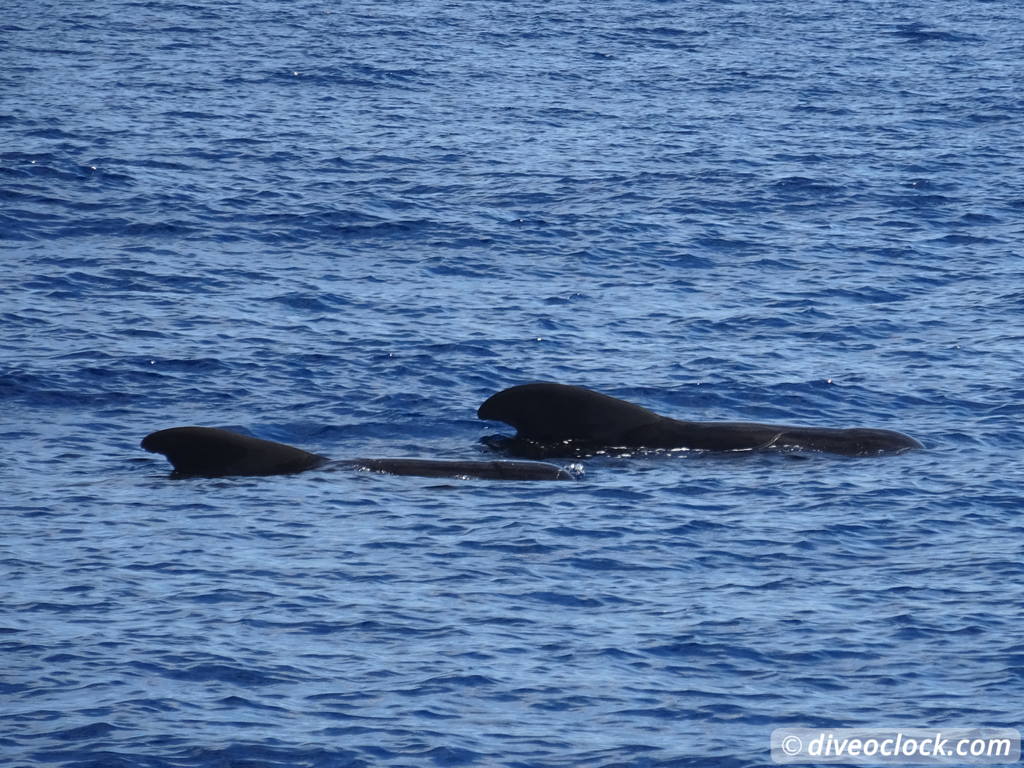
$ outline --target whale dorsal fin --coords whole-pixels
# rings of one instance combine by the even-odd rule
[[[662,421],[664,417],[643,407],[581,387],[550,382],[536,382],[508,388],[490,397],[478,409],[478,418],[501,421],[517,429],[517,437],[540,442],[552,442],[572,440],[594,443],[615,444],[616,440],[635,430]]]
[[[190,426],[171,428],[152,433],[143,439],[141,446],[148,451],[165,455],[177,474],[213,477],[231,475],[267,475],[296,473],[322,465],[327,458],[288,445],[240,434],[217,428]]]

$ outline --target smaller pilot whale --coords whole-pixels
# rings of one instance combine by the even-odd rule
[[[140,446],[150,452],[163,454],[173,466],[173,477],[206,477],[276,475],[297,473],[321,467],[333,466],[398,475],[429,477],[513,480],[561,480],[574,478],[571,473],[555,465],[533,461],[473,461],[394,458],[364,458],[337,461],[288,445],[216,428],[190,426],[165,429],[146,435]]]
[[[710,451],[792,450],[825,452],[851,456],[866,456],[899,453],[923,446],[912,437],[890,430],[857,428],[839,429],[738,422],[690,422],[663,416],[640,406],[581,387],[548,382],[536,382],[508,388],[488,398],[478,409],[478,418],[504,422],[518,430],[515,438],[498,439],[496,446],[510,455],[530,458],[577,457],[618,449],[685,449]]]

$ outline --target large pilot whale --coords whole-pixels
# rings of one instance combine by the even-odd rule
[[[172,465],[174,477],[209,477],[292,474],[322,467],[334,466],[389,474],[429,477],[518,480],[561,480],[574,478],[571,473],[555,465],[534,461],[472,461],[393,458],[364,458],[345,460],[335,460],[288,445],[217,428],[189,426],[165,429],[146,435],[140,446],[150,452],[163,454]]]
[[[477,411],[480,419],[504,422],[517,430],[516,437],[487,441],[509,455],[531,458],[579,457],[623,449],[684,449],[708,451],[743,451],[766,450],[816,451],[853,456],[867,456],[899,453],[924,446],[910,436],[890,430],[858,428],[839,429],[740,422],[696,422],[673,419],[626,401],[581,387],[549,382],[535,382],[506,389],[488,398]]]

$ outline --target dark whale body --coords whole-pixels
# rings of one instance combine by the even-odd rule
[[[499,447],[510,455],[530,457],[577,457],[618,449],[685,449],[710,451],[794,450],[819,451],[850,456],[864,456],[899,453],[922,446],[916,439],[895,431],[863,428],[839,429],[738,422],[688,422],[663,416],[640,406],[581,387],[547,382],[538,382],[513,387],[493,395],[479,407],[478,418],[503,422],[517,429],[517,437],[500,441]]]
[[[212,477],[292,474],[329,465],[399,475],[430,477],[523,480],[550,480],[573,479],[571,474],[557,466],[540,462],[508,461],[474,461],[372,458],[337,461],[287,445],[216,428],[190,426],[171,428],[151,433],[142,440],[141,447],[150,452],[163,454],[172,465],[175,477]]]

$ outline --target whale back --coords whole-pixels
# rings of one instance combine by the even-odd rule
[[[297,473],[320,466],[326,462],[327,458],[291,446],[215,428],[189,426],[171,428],[152,433],[144,438],[141,445],[147,451],[164,455],[172,465],[176,475],[213,477],[233,475],[268,475]]]
[[[145,450],[165,455],[173,467],[175,477],[209,477],[292,474],[328,465],[389,474],[439,478],[469,478],[495,480],[574,480],[574,473],[553,464],[522,461],[474,461],[401,458],[365,458],[343,461],[336,461],[284,444],[252,437],[217,428],[190,426],[165,429],[151,434],[144,438],[141,445]]]
[[[775,447],[813,450],[849,456],[871,456],[900,453],[910,450],[923,448],[922,444],[914,438],[902,433],[890,430],[866,428],[831,429],[826,428],[792,427],[780,433],[773,443]]]
[[[851,456],[869,456],[898,453],[922,447],[921,443],[907,435],[889,430],[860,428],[840,429],[739,422],[692,422],[665,417],[640,406],[580,387],[546,382],[514,386],[496,394],[483,403],[478,412],[479,418],[501,421],[517,428],[516,438],[484,439],[489,445],[510,454],[532,458],[546,458],[560,456],[583,456],[610,449],[627,448],[726,451],[788,450],[825,452]]]
[[[517,461],[495,460],[477,461],[416,459],[410,458],[364,458],[342,462],[348,466],[363,470],[388,474],[440,478],[465,478],[495,480],[565,480],[574,479],[574,475],[569,471],[553,464],[536,461]]]

